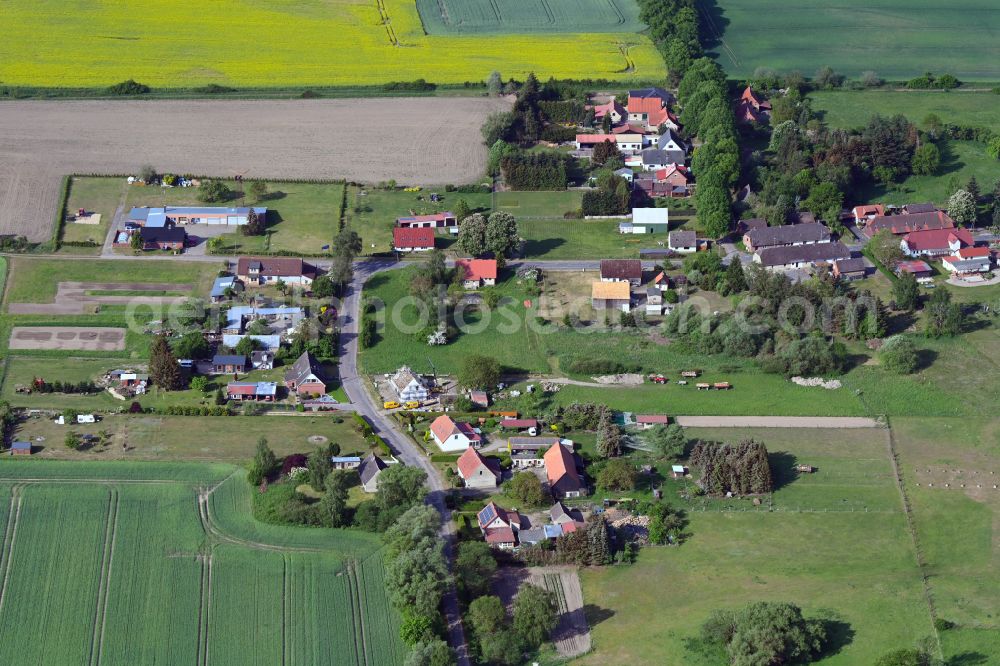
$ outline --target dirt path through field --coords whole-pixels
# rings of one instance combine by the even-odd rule
[[[510,104],[500,99],[461,97],[320,100],[194,101],[0,101],[0,234],[22,234],[36,242],[50,238],[59,194],[60,176],[71,173],[134,173],[145,163],[167,172],[222,176],[245,172],[248,178],[337,179],[371,182],[394,179],[401,184],[435,185],[466,182],[482,173],[486,155],[479,130],[487,115]]]

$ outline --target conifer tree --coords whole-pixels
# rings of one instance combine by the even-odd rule
[[[149,372],[152,383],[165,390],[180,390],[183,386],[183,379],[176,359],[170,349],[165,335],[161,334],[155,337],[152,343],[150,351]]]

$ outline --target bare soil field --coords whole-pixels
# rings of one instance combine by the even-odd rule
[[[125,329],[109,327],[16,327],[12,328],[9,349],[112,351],[119,351],[125,349]]]
[[[547,590],[555,596],[560,612],[557,625],[552,634],[551,639],[559,655],[564,658],[572,658],[589,652],[591,648],[591,633],[584,611],[583,596],[577,568],[569,566],[549,566],[528,568],[506,567],[501,569],[495,581],[495,590],[506,605],[510,607],[520,587],[525,584],[532,584]]]
[[[360,182],[394,181],[432,185],[467,182],[482,173],[486,155],[479,130],[488,113],[506,107],[507,102],[498,99],[453,97],[264,101],[32,101],[0,103],[0,234],[21,234],[36,242],[50,238],[58,201],[60,176],[70,173],[131,174],[147,163],[164,172],[227,177],[243,172],[247,178],[280,179],[343,179]]]
[[[88,312],[88,306],[99,304],[167,305],[186,301],[186,296],[141,296],[134,292],[189,292],[194,288],[191,284],[157,283],[117,283],[64,281],[58,283],[56,296],[53,303],[10,303],[7,310],[11,314],[36,314],[59,315],[82,314]],[[117,295],[107,294],[98,296],[87,294],[92,291],[109,292],[119,291],[132,292],[127,295]]]

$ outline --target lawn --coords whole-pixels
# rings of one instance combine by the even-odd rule
[[[94,247],[76,247],[69,245],[64,245],[60,248],[61,252],[72,254],[99,254],[107,235],[119,203],[123,196],[126,185],[123,179],[115,178],[73,177],[71,181],[70,192],[66,207],[66,214],[75,215],[78,209],[83,209],[89,213],[99,213],[102,217],[99,225],[77,224],[68,220],[64,224],[62,238],[63,243],[92,241],[98,245]]]
[[[221,260],[218,264],[199,262],[169,261],[133,261],[107,260],[79,261],[28,257],[11,258],[11,273],[5,303],[51,303],[56,293],[58,283],[62,281],[166,283],[192,284],[191,296],[206,297],[213,280],[222,266]]]
[[[546,372],[549,368],[546,358],[541,352],[536,333],[528,323],[528,314],[523,303],[526,294],[507,271],[496,290],[510,299],[499,311],[487,316],[474,307],[467,308],[464,314],[468,332],[459,334],[455,340],[444,346],[429,346],[417,334],[429,325],[429,318],[421,324],[420,311],[407,300],[412,268],[377,274],[366,284],[365,297],[377,299],[386,304],[385,321],[378,334],[375,346],[360,353],[359,361],[365,372],[374,374],[394,371],[403,365],[409,365],[422,372],[430,372],[429,362],[441,373],[454,373],[458,371],[464,358],[471,354],[489,354],[508,367],[534,372]]]
[[[751,3],[743,0],[721,0],[710,11],[709,29],[721,35],[722,41],[715,49],[718,61],[732,78],[750,77],[759,66],[781,72],[798,70],[809,76],[825,65],[839,73],[856,78],[865,70],[874,70],[883,78],[905,80],[931,70],[972,81],[1000,81],[1000,51],[993,35],[1000,26],[1000,15],[993,0],[967,0],[958,11],[954,6],[923,0],[876,0],[872,2],[848,0],[832,5],[813,1],[791,5],[783,0],[763,0]]]
[[[663,485],[666,500],[688,507],[690,539],[678,548],[645,548],[633,566],[583,569],[581,577],[596,649],[580,661],[584,664],[662,663],[667,664],[715,664],[688,649],[685,640],[696,636],[698,628],[712,610],[763,600],[790,601],[800,605],[808,616],[819,616],[835,622],[829,628],[836,641],[823,664],[871,664],[878,655],[895,647],[906,647],[932,632],[929,613],[922,594],[920,576],[890,461],[886,430],[687,429],[690,437],[724,442],[752,436],[766,444],[776,480],[773,511],[738,500],[707,501],[697,498],[688,503],[677,497],[678,482],[668,481]],[[789,468],[796,463],[817,466],[817,473],[794,475]],[[654,579],[659,585],[643,584]],[[641,635],[645,640],[627,639]]]
[[[583,190],[547,191],[512,191],[498,192],[495,197],[497,209],[508,212],[520,220],[527,218],[561,218],[565,213],[577,211],[581,205],[583,194]]]
[[[294,416],[220,417],[197,417],[146,415],[133,416],[112,414],[104,416],[99,423],[67,427],[58,425],[45,416],[32,416],[18,425],[16,433],[17,438],[31,440],[36,446],[35,457],[73,460],[211,461],[244,464],[253,457],[258,437],[266,437],[270,446],[279,457],[296,453],[308,454],[318,446],[309,439],[318,435],[340,445],[342,454],[368,455],[369,448],[348,420],[337,424],[334,416],[298,417]],[[63,439],[69,430],[82,434],[110,433],[110,444],[104,448],[73,451],[63,446]]]
[[[619,234],[619,220],[591,220],[550,218],[546,219],[519,219],[520,234],[525,240],[523,251],[525,258],[550,260],[569,259],[632,258],[639,257],[639,249],[656,248],[655,238],[665,241],[666,236],[640,236]]]
[[[599,34],[493,35],[487,37],[425,34],[414,0],[344,0],[334,3],[317,0],[261,4],[250,0],[223,0],[206,7],[202,2],[153,0],[140,15],[117,3],[100,3],[80,9],[65,0],[19,1],[5,3],[5,39],[0,48],[0,78],[6,85],[79,86],[102,87],[130,78],[158,88],[217,84],[229,86],[351,86],[423,79],[441,84],[483,80],[495,69],[521,80],[532,70],[540,77],[634,81],[662,78],[664,71],[663,60],[648,38],[630,31],[632,25]],[[164,42],[164,33],[176,36]]]
[[[393,190],[349,185],[345,215],[345,225],[361,235],[364,255],[391,251],[393,230],[397,218],[410,215],[430,214],[452,210],[460,199],[465,201],[471,210],[487,213],[492,209],[492,195],[489,191],[472,193],[461,193],[425,190],[410,192],[398,188]],[[435,202],[430,200],[430,194],[438,194],[440,200]],[[442,246],[442,236],[446,231],[439,233],[438,244]]]
[[[222,236],[227,253],[247,253],[264,250],[283,251],[306,254],[322,254],[329,251],[329,246],[339,229],[339,217],[345,186],[341,182],[316,184],[268,182],[269,191],[264,200],[257,202],[248,197],[239,198],[239,185],[232,181],[225,182],[234,194],[230,201],[219,204],[206,204],[229,206],[254,205],[268,208],[268,234],[263,237],[247,237],[237,232]],[[197,198],[197,188],[168,188],[134,186],[129,188],[127,203],[128,207],[173,205],[182,206],[205,206]],[[189,233],[198,235],[199,226],[188,227]]]
[[[646,28],[639,19],[638,4],[633,0],[541,0],[537,2],[491,2],[487,0],[417,0],[416,5],[428,34],[493,34],[547,32],[638,32]]]
[[[872,115],[879,114],[885,116],[903,114],[912,122],[922,126],[924,118],[930,114],[935,114],[945,123],[989,127],[1000,131],[1000,107],[997,96],[991,92],[943,91],[922,91],[869,90],[865,91],[820,91],[809,93],[813,110],[819,112],[823,121],[831,127],[858,128],[865,126]]]
[[[8,580],[0,620],[5,640],[0,650],[6,663],[176,663],[232,660],[236,655],[249,664],[297,663],[402,664],[405,647],[398,638],[399,619],[385,598],[377,536],[355,531],[257,525],[249,515],[249,489],[242,474],[230,466],[145,463],[141,465],[8,460],[0,471],[0,519],[10,536],[0,554],[0,563]],[[216,482],[229,479],[210,495],[209,532],[199,520],[194,483]]]

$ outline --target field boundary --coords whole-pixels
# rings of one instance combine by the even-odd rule
[[[209,554],[199,556],[200,568],[198,628],[196,651],[196,665],[205,666],[208,662],[208,643],[209,615],[211,604],[211,575],[213,555]]]
[[[893,433],[890,426],[886,436],[886,445],[897,488],[901,498],[906,526],[914,548],[914,556],[921,579],[924,597],[928,610],[932,633],[935,642],[938,658],[944,659],[942,644],[936,621],[938,617],[930,582],[930,576],[923,553],[912,512],[911,503],[903,479]]]

